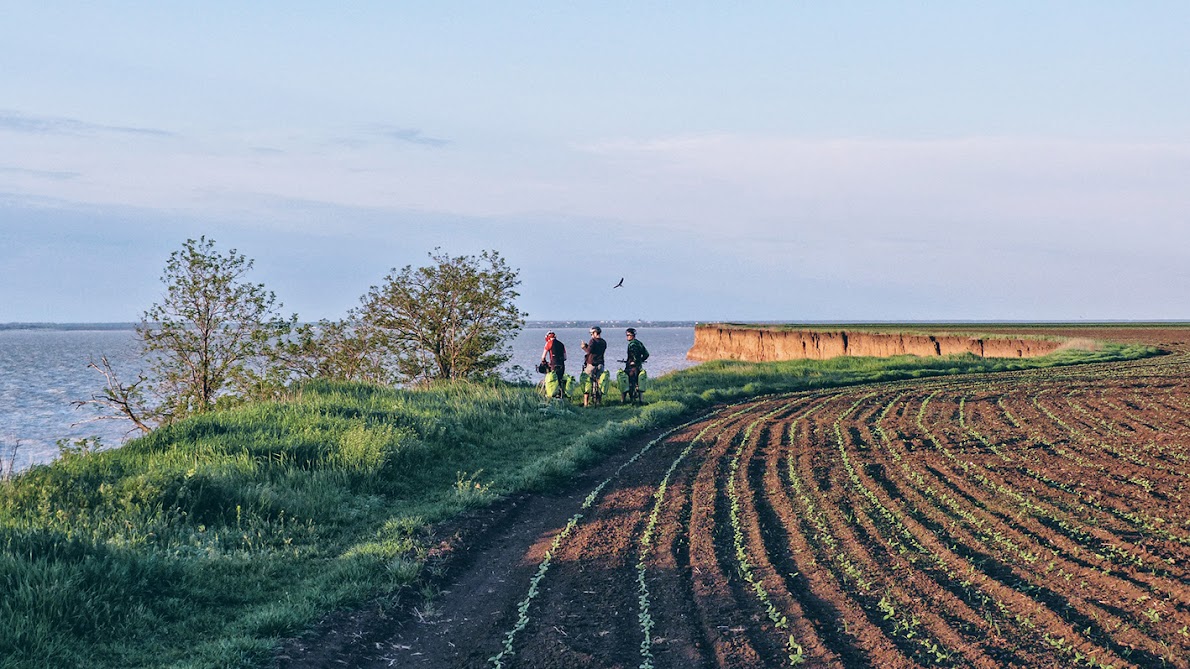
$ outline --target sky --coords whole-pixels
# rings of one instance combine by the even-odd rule
[[[587,319],[825,321],[1190,319],[1190,2],[686,2],[682,3],[434,2],[0,2],[0,322],[133,322],[164,293],[160,277],[169,254],[200,234],[256,260],[252,276],[304,321],[341,317],[395,268],[424,265],[435,249],[462,256],[496,249],[520,275],[518,306],[534,320]]]

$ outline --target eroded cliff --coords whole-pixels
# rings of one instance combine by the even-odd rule
[[[696,325],[693,346],[687,354],[687,359],[699,361],[727,359],[757,362],[802,359],[826,359],[841,356],[861,356],[886,357],[899,355],[940,356],[968,353],[983,357],[1010,358],[1038,357],[1052,352],[1064,344],[1060,341],[1044,339],[1001,337],[982,338],[959,335],[937,335],[844,331],[825,331],[745,327],[718,324]]]

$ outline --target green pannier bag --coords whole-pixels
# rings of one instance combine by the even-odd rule
[[[547,397],[552,397],[556,395],[558,390],[558,379],[556,371],[551,371],[545,375],[545,393]]]
[[[604,370],[601,375],[598,382],[602,393],[606,394],[608,391],[610,383],[610,372]]]
[[[580,375],[579,380],[582,390],[583,394],[590,394],[592,391],[592,385],[590,376],[585,372]]]
[[[564,389],[565,395],[572,397],[575,395],[579,387],[578,382],[573,375],[567,374],[564,379],[565,384]]]
[[[638,377],[638,389],[643,393],[648,387],[648,379],[646,370],[641,369]]]
[[[622,369],[618,370],[616,379],[619,390],[622,394],[628,392],[629,386],[629,379],[627,373]]]

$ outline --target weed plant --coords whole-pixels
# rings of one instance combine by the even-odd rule
[[[591,410],[543,401],[530,385],[447,383],[410,390],[315,381],[295,388],[285,401],[255,404],[188,418],[113,450],[94,452],[66,449],[55,463],[35,467],[0,486],[0,667],[232,667],[265,665],[278,638],[298,632],[329,611],[371,599],[390,604],[423,574],[429,526],[515,492],[549,489],[622,446],[631,437],[665,426],[716,403],[760,394],[935,375],[995,371],[1137,357],[1154,352],[1140,347],[1106,346],[1094,352],[1072,350],[1037,359],[1005,361],[973,357],[864,359],[767,363],[715,362],[659,378],[645,395],[646,407],[611,404]]]

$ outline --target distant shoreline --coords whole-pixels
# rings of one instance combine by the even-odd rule
[[[693,327],[698,321],[656,321],[634,320],[606,320],[593,319],[589,320],[554,320],[526,321],[525,328],[564,328],[569,327],[584,328],[595,323],[603,327]],[[15,322],[11,323],[0,323],[0,331],[10,330],[95,331],[99,330],[106,331],[134,330],[140,323],[132,322],[86,323],[50,323],[40,322],[28,323]]]
[[[1132,320],[1112,319],[1079,321],[1059,320],[1053,321],[1031,320],[875,320],[868,321],[790,320],[718,321],[714,320],[663,320],[615,319],[611,320],[591,319],[561,319],[557,320],[530,320],[525,322],[524,328],[584,328],[594,324],[604,327],[692,327],[696,325],[721,322],[747,326],[811,326],[815,328],[875,326],[882,327],[902,325],[926,326],[971,325],[1030,327],[1127,327],[1150,326],[1161,327],[1190,325],[1190,321],[1183,319],[1148,319]],[[0,331],[117,331],[134,330],[140,323],[134,322],[10,322],[0,324]]]
[[[100,330],[107,331],[134,330],[139,323],[127,322],[87,323],[49,323],[37,322],[35,323],[0,323],[0,331],[9,330],[43,330],[66,331]]]

